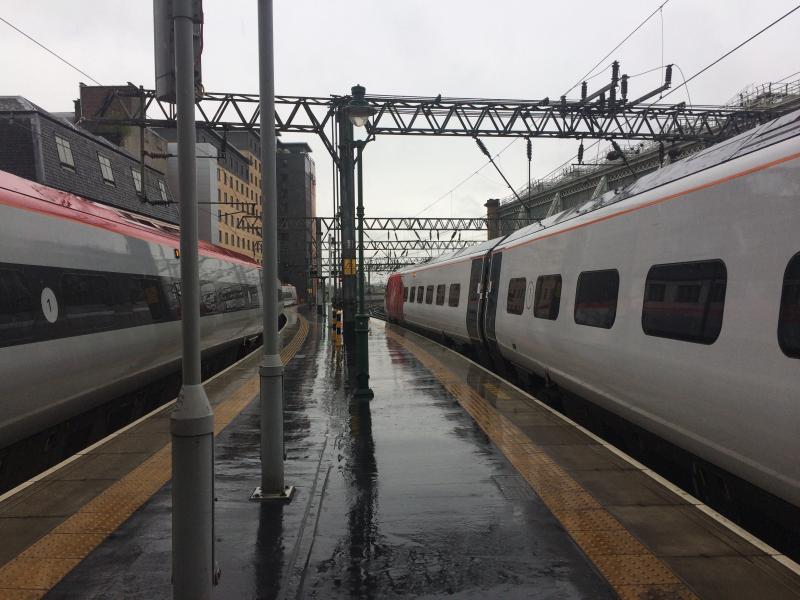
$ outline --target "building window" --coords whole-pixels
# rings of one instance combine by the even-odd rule
[[[222,243],[223,233],[224,232],[220,231],[218,232],[219,238],[219,243]]]
[[[138,169],[131,168],[131,172],[134,184],[135,189],[137,193],[142,193],[142,184],[141,173]]]
[[[578,280],[574,312],[574,319],[577,324],[610,329],[613,325],[615,320],[619,285],[619,275],[617,270],[601,270],[580,273]]]
[[[784,276],[778,325],[778,338],[781,349],[788,356],[794,358],[800,358],[800,253],[797,253],[788,263]]]
[[[559,314],[562,279],[561,275],[545,275],[538,277],[535,290],[534,299],[534,317],[543,319],[556,320]]]
[[[460,299],[460,283],[455,283],[450,285],[449,295],[448,300],[448,307],[458,307]]]
[[[425,302],[427,304],[432,304],[433,301],[434,287],[433,285],[430,285],[426,287]]]
[[[526,278],[522,277],[523,278],[514,278],[510,279],[509,283],[507,299],[507,313],[511,314],[520,315],[523,313],[527,283]]]
[[[648,335],[711,345],[719,336],[722,325],[727,276],[726,267],[721,260],[654,265],[648,272],[645,286],[642,316],[642,329]]]
[[[228,232],[225,232],[225,244],[229,244],[229,236]]]
[[[115,185],[114,177],[110,161],[108,158],[98,153],[98,158],[101,170],[102,177],[104,182],[111,185]]]
[[[158,183],[162,201],[164,202],[168,202],[168,197],[166,188],[165,184],[163,180],[159,180]]]
[[[444,305],[446,289],[446,285],[442,284],[437,285],[436,292],[436,305]]]
[[[70,142],[58,136],[55,136],[56,145],[60,164],[63,167],[74,171],[75,169],[74,157],[72,152]]]

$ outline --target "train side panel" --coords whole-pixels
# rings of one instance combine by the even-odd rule
[[[470,261],[467,259],[444,264],[423,267],[402,274],[403,285],[413,290],[413,297],[404,304],[404,319],[411,325],[463,345],[470,342],[466,322]],[[444,299],[439,294],[440,286],[444,286]],[[419,288],[422,288],[421,302],[418,301]],[[452,288],[457,285],[457,292]]]
[[[777,331],[782,285],[788,262],[800,251],[800,166],[797,159],[741,176],[733,176],[800,151],[800,144],[795,140],[644,194],[639,203],[700,187],[714,178],[722,182],[665,202],[606,219],[615,206],[598,211],[591,225],[505,249],[496,325],[500,350],[509,361],[540,375],[546,375],[562,386],[793,503],[800,506],[800,466],[795,459],[800,450],[797,429],[800,424],[800,360],[786,356],[778,345]],[[647,274],[654,265],[722,260],[726,274],[721,331],[715,341],[704,343],[646,335],[642,323]],[[576,324],[575,310],[578,279],[583,271],[617,270],[619,282],[616,310],[611,328]],[[556,319],[534,317],[537,277],[557,274],[562,276],[560,306]],[[510,286],[521,288],[521,278],[526,278],[522,315],[508,312]]]
[[[12,344],[8,336],[0,349],[0,448],[163,376],[165,370],[176,366],[180,357],[180,316],[161,322],[112,329],[101,327],[95,332],[83,329],[80,335],[56,334],[68,319],[120,320],[119,306],[99,304],[76,313],[70,302],[83,302],[82,295],[96,293],[84,285],[97,273],[108,273],[94,278],[98,285],[107,285],[113,274],[129,274],[141,281],[180,281],[180,263],[173,248],[69,219],[0,204],[0,273],[5,287],[13,283],[18,300],[29,307],[0,324],[10,337],[12,327],[38,327],[38,338],[29,343],[22,339]],[[210,281],[217,286],[211,293],[217,305],[210,307],[211,296],[203,296],[200,340],[205,351],[260,334],[260,270],[241,261],[229,262],[219,257],[200,254],[201,294],[207,292]],[[52,283],[42,283],[43,279],[21,279],[20,272],[26,269],[39,272],[53,271]],[[79,287],[72,286],[72,301],[64,297],[71,271],[87,274]],[[145,294],[161,294],[164,303],[169,292],[145,290]],[[54,333],[50,339],[40,333],[51,328]],[[149,300],[143,298],[141,306],[146,310]],[[172,292],[179,298],[179,288]]]

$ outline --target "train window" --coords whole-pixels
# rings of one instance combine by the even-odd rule
[[[218,292],[217,287],[212,281],[200,281],[200,309],[201,315],[212,314],[220,311],[220,307],[218,305]]]
[[[73,154],[71,148],[70,142],[56,135],[55,138],[59,161],[61,166],[74,172],[75,166]]]
[[[127,280],[129,281],[129,297],[134,316],[135,323],[146,323],[162,320],[168,316],[167,308],[163,300],[159,280],[152,278],[132,278]]]
[[[104,182],[113,186],[115,183],[113,172],[109,158],[98,153],[98,158],[101,170],[101,174]]]
[[[552,320],[556,320],[559,314],[562,279],[560,274],[538,276],[535,289],[533,311],[536,318]]]
[[[99,275],[68,273],[61,276],[61,288],[65,313],[68,321],[76,325],[82,330],[91,330],[102,329],[112,324],[115,310],[112,289],[109,281],[106,277]]]
[[[523,278],[514,278],[510,279],[509,283],[507,301],[507,312],[511,314],[521,315],[523,313],[527,283],[526,278],[522,277]]]
[[[442,284],[438,284],[436,290],[436,305],[444,305],[446,289],[446,285]]]
[[[405,286],[403,286],[402,291],[402,297],[403,301],[407,301],[408,299],[408,290],[409,288]]]
[[[453,307],[458,307],[460,299],[460,283],[455,283],[450,285],[449,295],[448,300],[448,306]]]
[[[35,320],[36,306],[33,295],[26,282],[22,272],[14,270],[0,269],[0,332],[2,332],[2,345],[24,338],[29,331]]]
[[[433,302],[434,286],[430,285],[426,287],[425,302],[426,304],[430,304]]]
[[[645,334],[653,336],[706,344],[712,344],[719,335],[722,325],[727,277],[726,267],[721,260],[710,260],[652,266],[648,273],[645,286],[642,316],[642,327]]]
[[[574,319],[577,324],[610,329],[615,322],[619,284],[619,275],[617,270],[584,271],[579,275],[577,287],[574,311]]]
[[[418,288],[417,286],[417,291],[416,302],[418,303],[422,303],[424,294],[424,288],[423,286],[419,286]]]
[[[250,308],[256,308],[260,306],[259,291],[257,286],[253,285],[248,285],[247,289],[249,297],[249,304]]]
[[[788,356],[794,358],[800,358],[800,252],[789,261],[784,276],[778,326],[778,338],[781,349]]]

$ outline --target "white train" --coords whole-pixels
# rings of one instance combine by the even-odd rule
[[[482,352],[518,370],[543,377],[796,506],[800,506],[800,270],[800,112],[795,112],[640,178],[635,183],[513,233],[391,275],[384,306],[389,318]]]
[[[0,450],[178,370],[181,351],[181,301],[179,235],[177,227],[98,204],[0,171]],[[205,358],[258,337],[261,332],[261,269],[247,257],[201,242],[200,255],[202,345]]]
[[[280,295],[279,299],[282,303],[284,307],[293,306],[297,304],[297,294],[296,287],[291,284],[282,284],[280,287]]]

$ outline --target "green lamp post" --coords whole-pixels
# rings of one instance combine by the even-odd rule
[[[353,142],[357,152],[357,174],[358,194],[357,198],[358,242],[357,303],[357,313],[355,317],[356,351],[356,379],[357,385],[354,394],[355,398],[368,399],[374,398],[374,394],[369,385],[369,366],[368,347],[369,315],[365,312],[364,287],[364,239],[363,172],[363,149],[367,142],[362,140],[357,140]],[[351,87],[351,99],[347,106],[347,114],[350,121],[355,127],[364,127],[376,110],[365,101],[365,88],[359,85]]]

